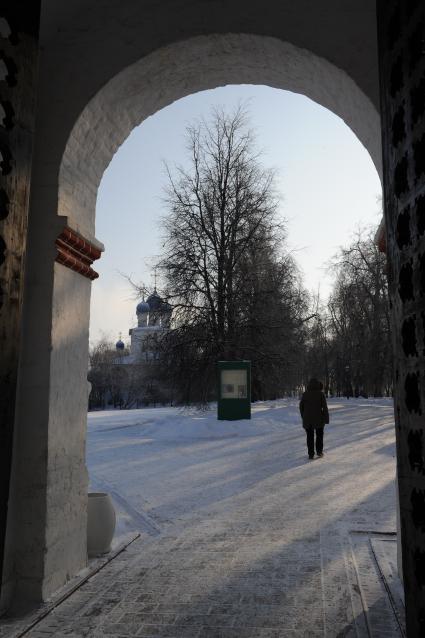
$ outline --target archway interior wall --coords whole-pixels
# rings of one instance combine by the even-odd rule
[[[229,34],[196,37],[161,49],[125,69],[110,81],[90,102],[81,114],[70,135],[60,168],[58,214],[68,218],[68,224],[91,241],[95,232],[95,212],[97,191],[103,174],[116,151],[135,127],[158,110],[178,99],[195,92],[228,84],[262,84],[303,94],[340,116],[358,137],[370,154],[379,172],[381,154],[380,119],[375,107],[346,73],[313,53],[271,37]],[[55,266],[53,298],[52,349],[50,375],[58,382],[52,387],[49,403],[49,431],[56,433],[49,447],[55,458],[47,482],[52,505],[47,513],[46,550],[44,583],[46,595],[55,589],[67,573],[75,572],[78,565],[83,566],[84,530],[86,499],[85,495],[86,477],[84,470],[84,427],[87,410],[85,381],[88,356],[89,292],[85,293],[87,281],[81,282],[78,274],[64,272],[63,266]],[[70,512],[56,517],[54,509],[60,501],[61,492],[72,493]],[[72,387],[71,402],[61,402],[61,387]],[[71,308],[78,308],[78,323],[70,326]],[[66,544],[68,548],[68,566],[59,559]],[[63,481],[56,473],[58,467],[62,473]],[[56,303],[56,299],[62,297],[65,303]],[[66,478],[72,474],[74,483]],[[81,478],[75,479],[81,469]],[[68,461],[62,462],[68,453]]]
[[[81,114],[70,135],[60,168],[58,213],[68,217],[70,224],[85,236],[93,237],[95,230],[95,211],[97,190],[104,172],[116,151],[135,127],[148,117],[178,99],[196,92],[229,84],[262,84],[303,94],[340,116],[353,131],[368,151],[381,176],[381,161],[380,118],[373,104],[346,73],[325,60],[304,49],[271,37],[241,34],[227,34],[196,37],[161,49],[127,68],[110,81],[90,102]]]
[[[31,374],[24,369],[21,401],[26,411],[20,427],[24,432],[33,430],[31,407],[42,402],[49,419],[40,423],[39,431],[46,447],[46,481],[37,486],[40,500],[46,503],[45,519],[36,523],[44,541],[37,558],[39,565],[39,581],[28,584],[26,597],[45,598],[85,565],[86,532],[85,528],[87,476],[84,467],[85,426],[87,403],[86,383],[90,294],[90,282],[59,264],[53,264],[54,243],[67,217],[69,225],[90,241],[94,237],[96,196],[103,173],[118,148],[137,125],[163,107],[191,93],[228,84],[263,84],[304,94],[340,116],[364,144],[380,172],[380,125],[378,113],[372,103],[345,72],[310,52],[272,37],[228,34],[195,37],[160,49],[123,70],[105,85],[85,107],[68,137],[59,170],[59,185],[55,181],[56,160],[49,158],[52,131],[40,141],[36,159],[36,188],[32,187],[33,248],[29,265],[35,281],[42,272],[45,289],[32,285],[33,295],[27,294],[30,307],[40,306],[44,313],[52,316],[51,331],[41,339],[36,328],[30,321],[26,324],[24,350],[30,351],[39,342],[41,362],[49,361],[48,377],[43,371],[42,397],[23,393],[31,384]],[[25,546],[32,547],[24,536],[16,540],[16,555],[24,555]],[[23,565],[19,579],[22,584],[33,576]],[[29,498],[19,503],[19,509],[32,506]],[[53,129],[60,121],[58,113],[53,109]],[[23,492],[29,477],[22,473]],[[48,114],[42,116],[42,124],[47,127]],[[45,94],[43,103],[48,109],[48,101]],[[69,507],[62,507],[65,498]]]
[[[425,446],[424,423],[425,399],[425,184],[425,124],[423,116],[425,104],[423,85],[425,74],[425,59],[423,53],[423,43],[425,39],[425,6],[423,2],[412,3],[378,0],[378,11],[380,34],[381,92],[383,119],[384,163],[385,169],[384,197],[387,232],[389,286],[392,303],[392,328],[394,349],[395,415],[401,528],[402,532],[402,557],[405,591],[407,636],[425,636]]]

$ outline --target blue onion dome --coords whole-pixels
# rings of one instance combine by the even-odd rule
[[[121,351],[125,349],[125,345],[121,339],[120,339],[115,343],[116,350]]]
[[[148,297],[147,302],[150,311],[158,311],[162,310],[163,302],[163,301],[155,289],[153,293]]]
[[[140,302],[139,302],[136,308],[136,313],[137,315],[149,312],[150,308],[149,304],[143,300]]]

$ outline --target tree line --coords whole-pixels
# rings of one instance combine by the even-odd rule
[[[299,393],[310,376],[321,378],[328,394],[353,396],[390,394],[392,390],[388,299],[384,254],[379,253],[371,233],[361,232],[348,247],[341,249],[333,261],[334,287],[327,304],[307,293],[297,264],[287,245],[285,224],[279,213],[280,200],[276,188],[274,171],[264,168],[244,109],[238,108],[230,114],[216,108],[208,120],[198,121],[186,130],[188,158],[185,165],[167,169],[168,181],[164,201],[166,213],[161,222],[164,251],[157,264],[163,283],[162,295],[173,308],[172,326],[158,341],[158,355],[153,362],[117,373],[116,354],[109,343],[98,344],[91,352],[89,378],[93,386],[91,398],[93,408],[108,399],[116,403],[119,396],[126,406],[163,401],[183,404],[208,402],[216,397],[216,361],[248,359],[252,364],[252,400],[264,400]],[[133,284],[136,294],[145,288],[141,285]],[[100,398],[99,385],[102,378],[103,393]]]
[[[310,324],[306,344],[305,369],[322,379],[327,393],[339,396],[390,396],[392,392],[392,365],[389,302],[385,255],[380,252],[374,240],[374,230],[362,230],[348,247],[341,248],[332,263],[334,278],[333,290],[326,305],[321,306],[319,299],[314,300],[317,310]]]

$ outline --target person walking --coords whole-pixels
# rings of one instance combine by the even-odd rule
[[[307,440],[308,455],[310,460],[314,459],[314,454],[315,448],[318,457],[323,458],[323,442],[324,426],[329,423],[329,415],[328,408],[325,396],[322,390],[323,386],[321,382],[314,378],[311,378],[307,386],[307,390],[303,394],[299,405],[300,413],[302,418],[303,426],[306,432]]]

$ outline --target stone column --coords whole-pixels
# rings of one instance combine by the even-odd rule
[[[85,441],[87,406],[88,337],[91,280],[98,276],[91,267],[92,261],[100,256],[103,246],[94,240],[82,236],[69,227],[67,219],[56,215],[53,219],[37,220],[31,215],[30,225],[23,348],[19,380],[17,414],[11,492],[11,515],[8,527],[8,567],[15,606],[24,607],[44,600],[87,564],[86,541],[87,473],[85,463]],[[35,193],[34,206],[40,201]]]
[[[6,534],[8,515],[10,478],[15,414],[15,402],[20,340],[26,241],[35,109],[35,89],[37,70],[40,2],[36,0],[30,4],[17,1],[0,10],[0,36],[1,42],[0,73],[0,321],[0,607],[8,579],[3,569],[6,549]]]
[[[407,631],[409,638],[425,636],[425,328],[425,57],[425,4],[420,1],[378,0],[379,47],[384,171],[384,196],[387,237],[387,248],[394,355],[396,435],[401,528],[403,575],[405,592]]]

